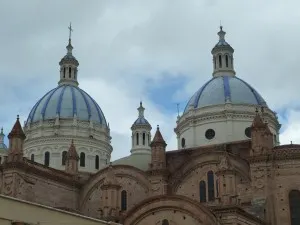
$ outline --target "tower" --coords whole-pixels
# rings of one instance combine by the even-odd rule
[[[143,106],[141,101],[140,104],[139,108],[137,108],[138,112],[138,117],[131,127],[132,133],[132,146],[131,153],[134,154],[151,154],[150,141],[151,143],[151,130],[152,128],[149,122],[145,119],[144,114],[145,109]]]
[[[219,40],[217,44],[214,47],[211,52],[213,56],[213,61],[214,65],[213,76],[216,77],[225,75],[228,76],[235,76],[235,73],[233,63],[233,56],[234,50],[225,40],[225,36],[226,32],[224,31],[222,26],[220,26],[220,31],[218,32]]]
[[[157,126],[157,129],[154,137],[152,142],[151,143],[151,163],[150,163],[148,172],[150,176],[150,183],[152,184],[152,188],[153,192],[152,194],[157,195],[167,194],[168,190],[167,182],[169,173],[166,166],[166,147],[167,145],[163,138],[163,137],[160,131],[159,126]]]

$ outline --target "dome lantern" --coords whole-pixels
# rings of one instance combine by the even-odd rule
[[[233,62],[233,56],[234,50],[225,40],[225,36],[226,32],[224,31],[222,26],[220,26],[220,31],[218,32],[219,40],[218,42],[214,47],[211,52],[213,56],[213,67],[214,69],[213,73],[213,77],[224,76],[235,76],[235,74]]]
[[[60,85],[67,84],[71,85],[78,86],[77,76],[79,63],[78,62],[76,58],[74,57],[72,53],[73,47],[71,43],[71,34],[73,31],[71,24],[71,22],[69,28],[68,26],[69,32],[69,41],[67,47],[66,45],[67,53],[67,54],[63,57],[59,63],[60,67],[60,79],[58,83]]]

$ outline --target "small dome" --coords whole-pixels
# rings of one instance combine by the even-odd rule
[[[78,120],[87,121],[91,121],[99,123],[107,127],[107,124],[104,115],[102,111],[94,99],[90,97],[87,93],[78,87],[73,85],[63,84],[53,89],[44,95],[35,105],[32,109],[27,119],[27,123],[32,122],[36,122],[40,120],[55,119],[58,115],[60,119],[70,119],[76,116]]]
[[[142,117],[143,118],[139,118],[132,124],[135,125],[150,125],[150,124],[146,119]]]
[[[241,79],[237,77],[233,76],[221,76],[219,77],[215,77],[210,80],[199,89],[192,97],[187,104],[186,108],[185,108],[184,112],[186,112],[191,108],[199,108],[207,106],[223,104],[227,102],[234,104],[247,104],[256,105],[267,106],[265,101],[258,92],[247,83]]]

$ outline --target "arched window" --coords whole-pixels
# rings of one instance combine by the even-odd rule
[[[169,223],[167,219],[165,219],[162,221],[162,225],[169,225]]]
[[[214,175],[213,171],[208,171],[207,175],[208,189],[208,201],[213,201],[215,199],[214,188]]]
[[[205,181],[201,180],[203,181],[200,181],[199,190],[200,188],[200,202],[206,202],[206,185]]]
[[[219,68],[222,68],[222,56],[220,55],[218,56],[219,60]]]
[[[226,67],[230,66],[229,65],[229,62],[228,55],[226,55],[225,58]]]
[[[143,133],[143,145],[145,145],[146,135],[147,134]]]
[[[185,138],[182,138],[181,141],[181,147],[184,148],[185,148]]]
[[[71,67],[69,67],[69,78],[71,78]]]
[[[292,190],[291,192],[290,190],[289,197],[290,215],[291,221],[291,225],[299,225],[300,223],[300,191],[296,190]]]
[[[45,152],[44,157],[44,164],[45,166],[49,166],[50,162],[50,154],[47,150],[47,152]]]
[[[99,157],[100,156],[96,155],[95,160],[95,169],[99,169]]]
[[[64,68],[63,71],[63,78],[65,78],[66,70],[66,68]]]
[[[31,161],[35,162],[33,161],[35,161],[35,157],[34,154],[31,154],[31,158],[30,156]]]
[[[136,145],[139,145],[139,133],[136,133]]]
[[[62,164],[63,166],[66,165],[67,153],[67,151],[63,151],[62,154]]]
[[[124,189],[121,193],[121,210],[123,211],[127,210],[127,193]]]
[[[81,167],[85,167],[85,153],[81,152],[80,155],[80,165]]]

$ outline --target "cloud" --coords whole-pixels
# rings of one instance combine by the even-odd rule
[[[91,0],[88,5],[84,1],[74,0],[41,2],[36,0],[25,3],[8,0],[1,0],[0,17],[1,36],[0,41],[0,94],[1,98],[0,123],[7,130],[11,129],[17,113],[24,120],[36,101],[48,90],[55,87],[59,76],[58,62],[65,53],[68,32],[67,27],[71,20],[74,28],[72,39],[75,55],[79,61],[79,79],[81,87],[95,98],[110,123],[114,148],[113,159],[129,154],[130,142],[130,128],[137,115],[136,109],[141,98],[146,108],[146,115],[155,130],[156,124],[160,124],[163,133],[166,137],[169,149],[176,149],[176,137],[172,129],[176,126],[176,103],[180,101],[182,109],[192,94],[211,78],[212,68],[212,58],[210,51],[216,42],[219,22],[221,19],[226,33],[226,39],[235,50],[235,68],[237,75],[252,85],[265,98],[270,108],[280,113],[286,109],[290,109],[282,135],[283,142],[299,132],[292,120],[298,121],[299,103],[298,84],[300,80],[298,74],[298,49],[300,49],[300,15],[298,11],[300,4],[297,0],[291,0],[288,5],[279,0],[261,2],[257,0],[247,1],[230,0],[226,1],[210,0],[201,1],[153,0],[101,1]],[[152,94],[159,96],[167,95],[159,101]]]

